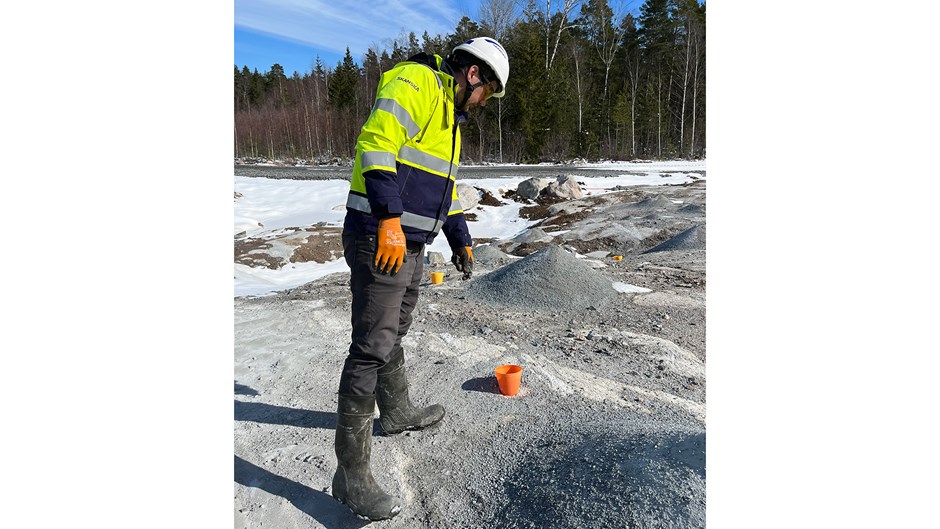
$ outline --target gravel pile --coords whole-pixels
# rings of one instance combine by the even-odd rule
[[[705,215],[705,208],[699,205],[695,204],[688,204],[678,209],[679,213],[690,215]]]
[[[490,302],[521,309],[562,310],[575,310],[593,307],[598,308],[618,293],[613,289],[611,280],[559,246],[555,245],[544,248],[484,276],[470,284],[465,291],[467,296],[485,302]]]
[[[635,203],[624,206],[624,209],[645,212],[651,212],[665,210],[676,209],[676,205],[670,199],[660,194],[653,197],[649,197]]]
[[[705,232],[705,227],[694,226],[678,234],[666,241],[642,253],[649,253],[665,251],[684,250],[704,250],[706,241]]]

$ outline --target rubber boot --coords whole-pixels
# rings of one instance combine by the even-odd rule
[[[335,440],[335,449],[338,466],[332,482],[332,495],[358,515],[374,521],[392,518],[401,511],[401,503],[399,498],[386,494],[376,482],[371,471],[370,462],[375,399],[374,395],[364,396],[340,395],[338,397],[337,425]]]
[[[436,404],[422,408],[415,407],[410,400],[408,390],[408,383],[404,367],[404,354],[402,348],[392,355],[388,363],[379,370],[376,388],[376,398],[380,412],[380,424],[385,434],[396,434],[406,430],[418,430],[434,424],[441,420],[446,413],[442,405]]]

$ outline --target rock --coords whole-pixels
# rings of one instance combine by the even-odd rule
[[[583,198],[583,191],[573,175],[559,175],[556,181],[549,184],[546,189],[548,194],[559,198],[570,199]]]
[[[468,212],[473,209],[479,204],[481,197],[481,193],[474,187],[460,182],[457,186],[457,194],[459,198],[462,209],[466,212]]]
[[[429,251],[427,254],[427,264],[434,266],[446,265],[447,261],[444,256],[441,252]]]
[[[552,239],[552,237],[546,233],[540,228],[534,227],[524,231],[512,239],[513,242],[520,243],[533,243]]]
[[[510,256],[495,246],[490,244],[485,244],[473,248],[474,256],[475,261],[482,263],[491,263],[511,260]]]
[[[547,180],[540,178],[535,177],[522,181],[518,186],[516,192],[517,196],[535,201],[541,191],[549,184]]]

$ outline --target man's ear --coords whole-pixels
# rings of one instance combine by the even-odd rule
[[[474,64],[469,67],[467,71],[467,82],[470,83],[470,79],[471,75],[477,78],[478,82],[480,81],[479,67]]]

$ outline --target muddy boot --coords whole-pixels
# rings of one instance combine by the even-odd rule
[[[380,424],[385,434],[396,434],[406,430],[418,430],[436,423],[444,417],[445,410],[439,403],[423,408],[417,408],[411,403],[408,392],[408,383],[404,368],[404,357],[403,350],[399,349],[393,355],[389,362],[379,370],[376,391],[376,398],[380,412]]]
[[[339,394],[335,445],[338,467],[332,481],[332,495],[358,515],[373,520],[382,520],[392,518],[401,511],[401,503],[399,499],[385,493],[375,481],[370,468],[371,445],[375,402],[374,396],[353,396]]]

